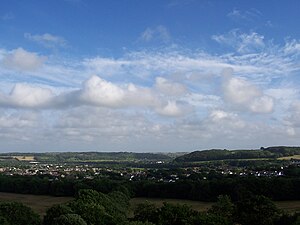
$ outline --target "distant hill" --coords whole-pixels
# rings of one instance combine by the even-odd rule
[[[33,160],[40,162],[86,162],[109,161],[165,161],[170,160],[173,158],[167,154],[159,153],[145,153],[123,152],[52,152],[48,153],[10,153],[0,154],[0,159],[9,159],[15,158],[15,159],[27,157],[31,156]]]
[[[228,150],[214,149],[208,150],[196,151],[180,156],[175,159],[175,162],[187,162],[208,161],[218,160],[237,159],[252,159],[273,158],[277,158],[287,156],[297,155],[300,154],[300,147],[273,146],[275,147],[262,148],[255,150]]]

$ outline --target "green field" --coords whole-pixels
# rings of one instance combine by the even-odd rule
[[[174,204],[185,204],[189,206],[193,209],[197,211],[205,211],[209,209],[212,206],[213,202],[192,201],[191,200],[171,199],[151,198],[132,198],[130,201],[131,208],[131,212],[138,204],[143,203],[147,201],[151,203],[153,203],[158,207],[162,206],[164,202],[166,202]],[[300,212],[300,201],[277,201],[273,202],[277,205],[277,207],[288,212]]]
[[[74,198],[68,197],[57,197],[42,195],[36,195],[22,194],[8,193],[0,192],[0,201],[11,201],[20,202],[30,207],[37,213],[42,216],[45,215],[46,210],[55,204],[59,204],[67,202],[72,200]]]

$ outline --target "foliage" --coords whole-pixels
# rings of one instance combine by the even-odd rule
[[[279,211],[273,202],[269,199],[263,196],[253,196],[253,197],[239,201],[237,204],[235,215],[235,220],[244,225],[272,225],[279,217]]]
[[[146,201],[145,203],[138,204],[134,211],[134,220],[146,222],[151,222],[156,223],[157,221],[157,216],[158,210],[155,205]]]
[[[215,215],[219,217],[223,217],[226,220],[230,222],[233,222],[233,215],[236,209],[229,196],[225,195],[226,196],[221,195],[218,197],[218,201],[208,210],[208,213]]]
[[[45,225],[49,225],[53,224],[55,218],[57,218],[62,215],[68,214],[72,214],[73,212],[73,210],[69,207],[68,206],[63,204],[58,204],[60,205],[55,205],[48,209],[45,216],[44,217],[43,224]]]
[[[87,223],[81,218],[82,217],[76,214],[64,214],[66,215],[62,215],[55,219],[54,218],[54,222],[53,225],[87,225]]]
[[[113,192],[106,194],[89,189],[83,189],[78,192],[75,200],[71,202],[66,205],[57,205],[49,209],[45,217],[44,225],[54,225],[58,224],[58,222],[67,224],[67,218],[63,217],[66,215],[78,215],[76,218],[80,217],[82,221],[89,225],[110,225],[125,224],[127,220],[126,215],[129,203],[129,196],[127,196],[121,192]],[[68,216],[68,220],[70,220],[71,216]]]
[[[11,225],[25,225],[23,224],[30,225],[39,225],[41,222],[39,216],[30,208],[26,206],[21,203],[13,202],[1,202],[0,205],[0,215],[3,219],[4,223],[7,222]]]

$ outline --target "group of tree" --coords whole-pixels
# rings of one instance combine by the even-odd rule
[[[231,225],[237,224],[244,225],[300,225],[300,214],[286,214],[279,210],[270,199],[263,196],[253,196],[233,203],[228,196],[219,196],[218,200],[207,212],[198,212],[185,205],[175,205],[164,203],[162,207],[156,207],[155,205],[148,202],[141,204],[135,209],[133,220],[144,222],[148,224],[163,225]]]
[[[28,194],[43,194],[57,196],[75,196],[80,189],[92,189],[104,193],[108,193],[117,190],[126,190],[131,197],[150,197],[169,198],[186,199],[202,201],[215,201],[219,195],[228,195],[234,200],[238,200],[248,194],[263,195],[273,200],[300,200],[300,180],[299,176],[289,177],[265,177],[267,178],[247,177],[243,178],[239,177],[226,178],[218,177],[206,180],[200,179],[196,176],[192,176],[185,180],[181,180],[174,182],[159,182],[146,180],[138,181],[133,181],[114,179],[98,178],[89,180],[83,179],[68,179],[50,180],[46,177],[30,176],[31,177],[19,176],[0,176],[0,192],[8,192]],[[289,171],[290,174],[294,173],[299,174],[299,169]]]
[[[236,201],[250,195],[263,195],[273,200],[300,200],[300,177],[286,178],[272,178],[268,177],[264,178],[258,178],[254,177],[248,178],[238,178],[221,178],[209,180],[187,180],[165,183],[161,182],[143,181],[135,182],[131,183],[131,192],[137,197],[167,198],[186,199],[201,201],[216,201],[219,195],[227,195]]]

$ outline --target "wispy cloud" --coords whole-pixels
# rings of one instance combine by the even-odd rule
[[[241,53],[245,53],[259,51],[263,50],[265,46],[264,36],[258,34],[258,33],[253,32],[246,34],[248,33],[243,33],[237,29],[235,29],[225,34],[218,35],[214,35],[213,34],[212,39],[221,44],[224,44],[232,47],[236,49],[237,52]]]
[[[146,30],[142,32],[139,38],[139,40],[146,42],[157,41],[167,42],[170,41],[171,37],[171,36],[167,28],[161,25],[160,25],[153,28],[146,28]]]
[[[244,11],[238,9],[234,9],[226,15],[230,18],[234,20],[240,20],[253,21],[261,17],[262,15],[262,13],[258,10],[254,8],[252,8],[252,9]]]
[[[2,19],[3,20],[11,20],[15,18],[15,15],[11,12],[9,12],[5,14],[1,17]]]
[[[35,34],[37,35],[33,35],[29,33],[25,33],[24,36],[27,39],[31,41],[33,41],[44,46],[48,48],[61,47],[66,47],[67,43],[67,42],[63,37],[57,36],[47,33],[41,35]]]

